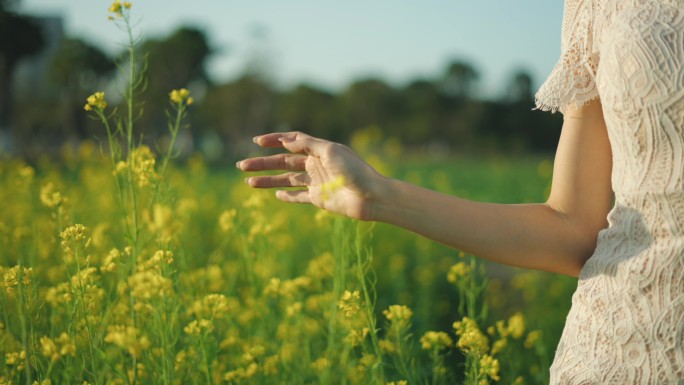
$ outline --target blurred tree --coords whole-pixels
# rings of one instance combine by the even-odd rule
[[[401,95],[405,112],[405,118],[400,123],[400,136],[405,143],[422,144],[429,142],[439,131],[444,115],[441,107],[444,101],[438,86],[435,82],[423,79],[419,79],[411,82],[401,90]]]
[[[228,149],[233,157],[245,155],[252,137],[272,129],[274,104],[276,95],[267,82],[261,78],[245,75],[235,81],[220,86],[210,87],[205,97],[197,112],[198,125],[207,130],[215,132],[221,138],[223,147]],[[194,130],[195,135],[200,133]]]
[[[324,137],[336,141],[344,141],[348,139],[344,131],[336,95],[307,84],[301,84],[291,90],[281,93],[278,99],[276,118],[280,125],[283,125],[285,129],[300,130],[316,136]]]
[[[60,89],[63,96],[62,101],[65,106],[64,110],[67,115],[65,119],[65,126],[72,130],[71,134],[80,139],[88,138],[89,134],[86,130],[85,119],[86,115],[83,110],[84,101],[88,95],[99,89],[98,85],[106,78],[111,75],[116,67],[114,61],[98,48],[78,38],[67,38],[62,41],[52,62],[48,76]]]
[[[372,125],[377,125],[384,129],[394,129],[397,127],[395,123],[399,121],[401,115],[404,111],[401,107],[401,100],[396,90],[385,82],[379,79],[370,78],[354,81],[342,95],[340,100],[345,118],[344,127],[351,132],[354,130]]]
[[[470,64],[463,61],[457,60],[449,63],[442,80],[442,89],[445,94],[450,97],[454,97],[460,100],[470,99],[474,97],[475,86],[480,76],[477,70]]]
[[[532,76],[524,70],[517,70],[512,77],[508,86],[507,95],[508,100],[514,103],[520,102],[524,103],[528,103],[533,100]]]
[[[0,0],[0,127],[0,151],[11,142],[12,84],[12,75],[18,62],[22,59],[37,53],[44,47],[44,40],[41,29],[29,18],[15,13],[11,10],[17,1],[7,0]]]
[[[147,66],[147,87],[143,95],[146,105],[146,111],[143,124],[147,129],[159,134],[161,130],[166,128],[164,113],[163,113],[169,93],[172,89],[187,88],[194,82],[205,84],[210,83],[205,68],[205,62],[212,52],[205,33],[197,28],[184,26],[178,29],[166,38],[159,40],[151,39],[143,42],[140,52],[146,53]]]

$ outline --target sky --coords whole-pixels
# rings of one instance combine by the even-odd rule
[[[561,0],[350,0],[333,2],[328,0],[204,0],[180,1],[157,0],[133,0],[132,17],[137,21],[136,30],[146,37],[163,37],[182,25],[198,27],[208,34],[210,45],[216,50],[208,64],[208,70],[213,79],[220,82],[236,78],[255,55],[268,58],[269,67],[277,84],[284,88],[304,81],[330,89],[340,89],[356,78],[374,76],[396,85],[418,78],[433,78],[442,73],[450,59],[461,59],[470,62],[480,70],[483,94],[492,95],[502,91],[514,72],[523,68],[531,73],[536,87],[545,79],[558,58],[560,49],[560,33],[563,5]],[[67,34],[84,39],[112,53],[120,49],[124,36],[107,18],[107,9],[112,1],[90,0],[21,0],[22,12],[38,15],[63,17]]]

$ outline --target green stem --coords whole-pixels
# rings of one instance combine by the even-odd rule
[[[171,141],[166,153],[162,167],[160,171],[160,176],[163,176],[167,167],[170,158],[171,158],[174,147],[177,139],[177,135],[179,131],[182,119],[183,113],[185,109],[183,102],[179,102],[176,107],[177,111],[175,122],[171,129]]]

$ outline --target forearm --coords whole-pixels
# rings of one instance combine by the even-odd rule
[[[530,204],[510,205],[475,202],[447,195],[396,180],[387,179],[382,182],[383,198],[372,205],[373,219],[379,221],[399,226],[439,242],[483,258],[508,265],[542,270],[577,276],[581,267],[594,250],[598,229],[592,231],[583,227],[570,215],[558,211],[546,204]]]

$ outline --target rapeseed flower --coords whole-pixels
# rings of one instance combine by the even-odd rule
[[[105,92],[97,92],[87,97],[87,102],[83,108],[87,111],[91,111],[94,109],[102,111],[107,107],[107,103],[105,99]]]
[[[404,324],[408,322],[413,315],[412,311],[409,307],[402,305],[390,305],[388,309],[384,310],[383,313],[388,320],[395,323],[400,324]]]
[[[14,352],[6,353],[5,357],[5,361],[6,365],[15,366],[18,371],[24,370],[24,365],[26,358],[26,351],[22,350],[18,352]]]
[[[49,208],[54,208],[60,206],[64,202],[64,198],[60,192],[56,190],[55,186],[51,181],[41,187],[40,194],[40,199],[42,204]]]
[[[523,315],[519,311],[512,316],[508,320],[507,332],[515,339],[520,339],[524,335],[525,331],[525,320]]]
[[[198,336],[204,334],[210,333],[214,330],[214,326],[212,320],[202,319],[198,321],[194,320],[183,329],[185,333],[191,336]]]
[[[7,294],[13,293],[16,287],[17,287],[21,284],[25,286],[30,284],[33,272],[33,268],[26,268],[19,265],[10,268],[5,270],[3,276],[3,286]]]
[[[488,354],[484,354],[480,360],[480,375],[488,377],[495,381],[499,381],[500,379],[499,373],[500,367],[499,361]]]
[[[339,176],[331,181],[321,185],[321,198],[324,202],[330,199],[333,194],[344,186],[346,182],[344,176]]]
[[[542,331],[538,330],[534,330],[534,331],[529,332],[524,342],[524,347],[529,349],[533,347],[536,343],[542,336]]]
[[[56,341],[46,336],[40,337],[41,352],[44,356],[50,358],[54,362],[58,361],[62,357],[68,355],[74,357],[76,356],[76,347],[69,337],[66,333],[62,333],[57,339]]]
[[[143,351],[150,347],[150,342],[147,336],[141,334],[141,332],[136,328],[131,326],[115,325],[108,327],[108,333],[105,337],[104,341],[112,344],[124,349],[132,356],[136,358],[140,357]]]
[[[365,327],[358,329],[351,329],[349,333],[346,338],[346,342],[353,347],[359,346],[370,332],[370,328]]]
[[[124,9],[127,10],[131,9],[132,5],[132,3],[128,2],[122,2],[119,0],[115,0],[110,6],[108,10],[109,12],[114,14],[118,17],[123,17],[123,13]]]
[[[360,310],[360,291],[355,291],[351,292],[349,291],[345,291],[342,296],[338,303],[338,308],[344,312],[345,317],[350,318],[355,316]]]
[[[148,146],[143,145],[132,150],[129,161],[130,162],[120,161],[116,164],[114,172],[115,175],[125,175],[130,166],[134,180],[140,188],[145,187],[159,180],[159,175],[156,173],[155,168],[156,160],[151,150]]]
[[[453,341],[449,335],[444,332],[428,331],[420,338],[422,349],[427,350],[441,350],[453,346]]]
[[[382,339],[378,341],[379,346],[382,352],[388,354],[392,354],[397,352],[397,346],[391,341],[387,339]]]
[[[213,319],[221,319],[227,316],[232,311],[234,311],[238,308],[239,304],[237,300],[233,298],[229,298],[222,294],[210,294],[205,296],[200,300],[196,300],[190,307],[188,313],[196,316],[197,317],[205,317]]]
[[[182,89],[172,90],[169,94],[170,101],[177,104],[182,104],[180,103],[186,102],[187,105],[191,105],[194,101],[192,97],[188,96],[190,95],[190,91],[184,88],[180,88]]]
[[[322,371],[330,367],[331,363],[329,359],[324,357],[322,357],[315,360],[315,361],[311,363],[311,368],[312,368],[318,371]]]
[[[112,272],[116,271],[118,261],[121,259],[121,253],[117,248],[113,248],[103,260],[101,268],[100,268],[102,272]]]
[[[489,350],[489,340],[485,334],[480,330],[476,322],[472,319],[468,317],[463,317],[462,321],[456,322],[452,325],[459,337],[457,345],[459,349],[466,353],[473,352],[479,355],[483,354]]]
[[[156,298],[164,297],[165,296],[172,291],[172,282],[170,279],[163,276],[156,271],[148,270],[137,272],[127,279],[128,284],[131,289],[132,296],[137,299],[147,301]]]
[[[470,268],[467,264],[463,262],[459,262],[451,267],[447,275],[447,279],[449,283],[456,284],[460,280],[466,277],[470,274]]]
[[[235,219],[237,212],[234,208],[229,210],[223,211],[219,217],[219,227],[223,233],[230,233],[234,229],[235,223]]]
[[[491,353],[493,355],[495,355],[499,353],[508,346],[508,342],[507,338],[504,337],[499,339],[492,344]]]

